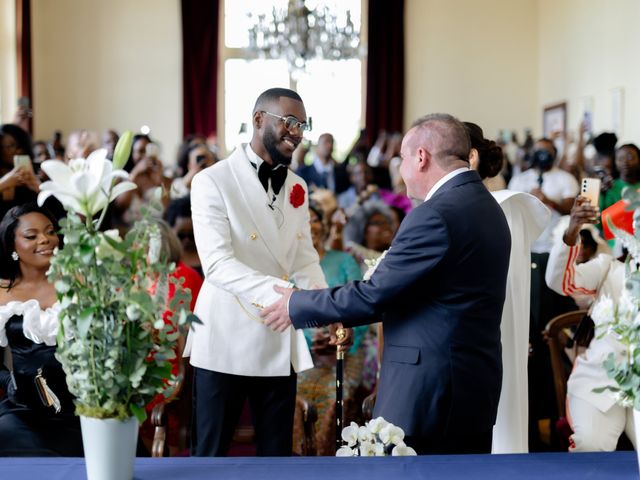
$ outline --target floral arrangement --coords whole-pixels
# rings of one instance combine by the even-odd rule
[[[387,249],[378,257],[374,259],[365,259],[364,261],[368,268],[366,272],[364,273],[363,277],[363,281],[368,281],[376,270],[378,266],[384,258],[389,250]]]
[[[113,162],[106,158],[106,150],[95,151],[86,158],[73,159],[68,164],[55,160],[46,160],[41,167],[51,180],[42,183],[38,201],[41,205],[51,194],[65,206],[68,216],[60,223],[65,245],[53,257],[47,277],[54,283],[61,309],[56,355],[66,373],[69,390],[76,398],[76,414],[89,417],[125,419],[135,415],[141,423],[146,417],[145,406],[157,394],[171,395],[176,383],[171,373],[170,359],[175,358],[175,350],[179,336],[194,318],[187,310],[191,293],[178,287],[170,305],[166,301],[168,275],[175,267],[160,256],[161,234],[148,211],[122,239],[116,230],[99,231],[109,203],[120,194],[136,187],[122,168],[129,157],[132,135],[127,131],[117,144]],[[172,325],[164,323],[162,314],[168,308],[173,312]],[[156,284],[155,293],[151,293],[151,286]]]
[[[404,444],[404,431],[400,428],[388,422],[382,417],[378,417],[366,423],[364,426],[358,426],[354,421],[342,430],[341,436],[346,445],[338,449],[335,456],[386,456],[390,454],[393,456],[413,456],[417,455],[414,449]]]
[[[640,193],[628,187],[623,192],[623,199],[628,204],[627,209],[634,209],[633,222],[635,234],[620,230],[612,224],[608,225],[630,254],[626,264],[626,278],[624,290],[617,304],[610,298],[606,296],[599,300],[594,306],[591,315],[597,325],[600,321],[607,329],[599,336],[612,335],[626,348],[622,355],[609,354],[603,365],[609,377],[615,381],[616,386],[610,386],[593,389],[597,392],[612,391],[615,399],[622,406],[631,406],[640,411],[640,271],[637,266],[640,261]]]

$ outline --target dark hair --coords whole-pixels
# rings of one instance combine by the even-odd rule
[[[173,227],[175,224],[178,218],[191,218],[191,204],[189,195],[181,198],[175,199],[170,202],[165,212],[164,217],[168,224]]]
[[[593,138],[592,142],[595,149],[597,153],[602,155],[609,156],[613,157],[615,155],[616,147],[615,147],[618,139],[616,134],[612,132],[604,132]]]
[[[181,175],[184,176],[188,172],[189,166],[189,157],[192,151],[198,148],[204,148],[205,150],[209,150],[206,144],[198,143],[187,145],[187,147],[181,150],[177,165],[181,171]]]
[[[504,162],[504,158],[502,148],[494,141],[485,138],[481,127],[476,124],[469,122],[463,122],[471,141],[471,146],[478,151],[479,160],[477,170],[479,175],[482,179],[495,177],[502,169]]]
[[[294,91],[290,89],[284,88],[272,88],[267,90],[260,94],[256,101],[254,108],[254,113],[257,111],[262,109],[267,104],[273,103],[278,101],[280,97],[284,97],[293,99],[302,102],[302,98]]]
[[[17,148],[21,150],[24,155],[28,155],[32,160],[34,156],[33,154],[32,141],[30,134],[26,131],[17,125],[13,124],[4,124],[0,126],[0,138],[5,135],[9,135],[15,139]]]
[[[56,219],[46,208],[40,207],[34,202],[30,202],[25,204],[13,207],[7,212],[0,223],[0,278],[9,281],[8,289],[14,286],[15,281],[20,275],[19,262],[14,261],[10,256],[15,249],[15,232],[20,218],[25,215],[31,213],[40,213],[49,219],[57,232],[59,229]],[[59,235],[60,241],[60,248],[62,245],[62,239]]]
[[[137,141],[142,139],[146,140],[150,143],[153,143],[149,135],[143,134],[137,134],[133,136],[131,145],[133,146],[131,150],[130,155],[123,169],[129,173],[130,173],[134,167],[133,156],[133,147]]]

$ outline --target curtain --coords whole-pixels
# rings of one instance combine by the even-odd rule
[[[217,132],[217,94],[219,7],[219,0],[181,0],[183,53],[183,135],[198,134],[209,135]]]
[[[402,132],[403,124],[404,90],[404,0],[369,0],[368,23],[368,51],[367,74],[366,111],[366,131],[368,144],[372,145],[377,137],[380,130]]]
[[[31,19],[31,0],[15,0],[16,20],[16,50],[18,85],[18,96],[28,98],[30,103],[29,107],[33,109],[32,68],[32,56],[31,52],[32,48]],[[28,117],[19,125],[32,133],[32,119]]]

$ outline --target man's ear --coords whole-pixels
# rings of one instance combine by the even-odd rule
[[[259,110],[253,113],[253,127],[256,129],[260,129],[262,125],[263,117],[262,113]]]
[[[422,171],[426,170],[432,161],[432,157],[429,151],[422,147],[419,147],[417,153],[417,158],[419,170]]]

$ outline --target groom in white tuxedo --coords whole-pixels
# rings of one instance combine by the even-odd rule
[[[296,391],[296,372],[314,367],[301,330],[288,329],[285,333],[274,332],[262,323],[260,309],[279,300],[273,286],[309,288],[325,287],[326,283],[310,237],[307,186],[304,180],[288,169],[293,153],[309,126],[304,105],[298,94],[292,90],[273,88],[262,93],[257,99],[252,116],[253,134],[251,143],[238,146],[228,158],[202,171],[194,177],[191,189],[192,214],[196,244],[206,278],[196,303],[195,314],[203,321],[189,333],[185,352],[194,368],[194,416],[192,424],[192,456],[226,456],[245,399],[249,399],[256,435],[258,456],[290,456],[292,449],[292,431]]]

